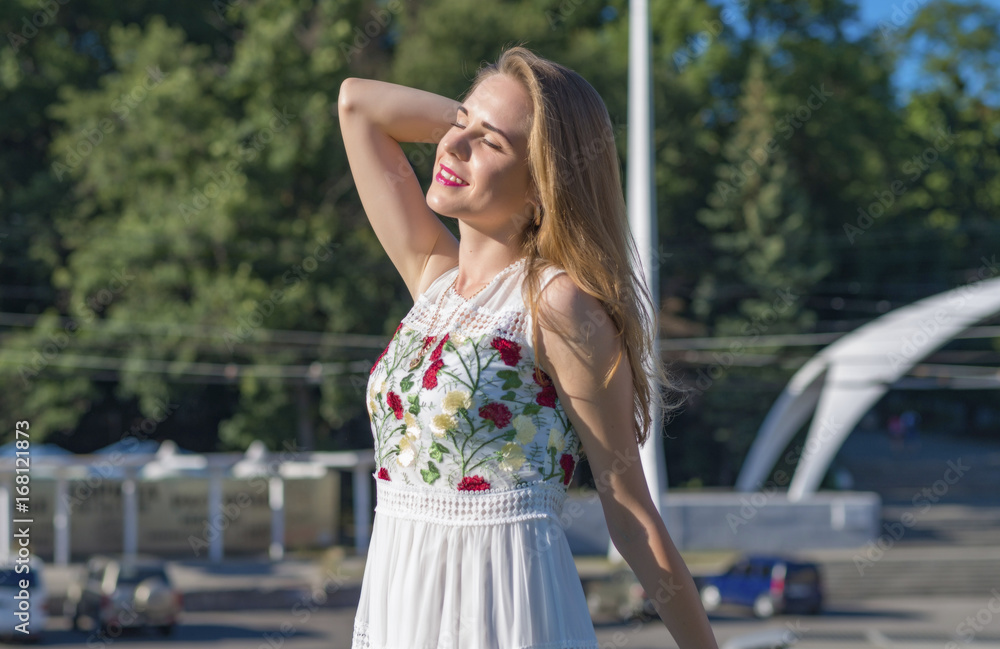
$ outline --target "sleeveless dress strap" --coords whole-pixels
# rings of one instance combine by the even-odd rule
[[[449,282],[453,279],[455,274],[458,272],[459,267],[457,265],[445,271],[431,282],[425,291],[418,296],[417,301],[424,299],[428,299],[432,301],[437,298],[441,291],[447,288]]]

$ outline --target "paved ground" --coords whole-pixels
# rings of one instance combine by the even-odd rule
[[[764,622],[736,614],[709,616],[721,649],[737,639],[770,632],[784,635],[798,649],[1000,649],[1000,613],[988,617],[981,612],[989,609],[989,598],[953,598],[912,597],[868,600],[860,602],[832,602],[825,615],[803,617],[780,617]],[[170,643],[197,649],[349,649],[354,610],[350,608],[333,608],[295,614],[292,609],[259,611],[202,612],[186,613],[183,622],[171,638],[163,638],[147,632],[106,638],[92,632],[72,631],[66,619],[53,619],[47,630],[46,645],[106,647],[112,644],[118,649],[134,649]],[[662,622],[611,622],[597,620],[595,629],[602,648],[643,649],[672,649],[676,646]],[[969,616],[980,619],[978,631],[963,624]]]

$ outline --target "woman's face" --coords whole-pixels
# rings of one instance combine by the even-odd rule
[[[453,126],[438,143],[432,182],[426,196],[427,205],[439,214],[456,218],[485,230],[500,231],[513,227],[517,231],[523,229],[531,212],[529,204],[530,177],[527,161],[527,146],[532,110],[530,97],[526,89],[515,79],[501,74],[495,74],[482,81],[457,111]]]

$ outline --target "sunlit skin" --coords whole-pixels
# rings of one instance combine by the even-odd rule
[[[498,245],[512,247],[532,217],[536,197],[533,190],[527,160],[527,147],[532,107],[528,91],[517,81],[504,75],[494,75],[484,80],[456,111],[454,123],[438,143],[431,183],[426,195],[427,205],[439,215],[458,219],[462,249],[471,253],[485,249],[498,251]],[[442,166],[468,184],[456,186],[441,177]],[[517,258],[511,254],[510,262]]]

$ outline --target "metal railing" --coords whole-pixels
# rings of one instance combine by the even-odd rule
[[[269,488],[268,502],[271,513],[271,536],[269,555],[272,560],[282,560],[285,550],[284,527],[284,479],[279,468],[286,462],[306,463],[337,471],[351,471],[353,476],[353,512],[355,531],[355,546],[358,553],[367,552],[372,516],[372,475],[375,465],[373,449],[333,452],[263,452],[248,460],[248,454],[237,453],[189,454],[173,456],[189,465],[195,461],[208,477],[208,516],[211,521],[223,513],[223,481],[237,464],[259,477],[267,477]],[[86,480],[95,466],[110,464],[122,473],[123,555],[133,557],[137,554],[139,534],[139,507],[137,489],[142,467],[156,463],[169,467],[162,453],[142,453],[128,454],[118,452],[106,455],[39,456],[30,458],[31,482],[43,476],[55,479],[56,493],[53,515],[54,546],[53,559],[56,564],[67,565],[70,557],[70,502],[68,487],[70,480]],[[14,458],[3,458],[0,468],[0,556],[10,556],[13,526],[33,523],[33,515],[16,515],[11,507],[16,473]],[[209,540],[208,557],[214,563],[223,559],[223,534],[216,534]],[[117,482],[118,478],[108,477],[101,479]]]

